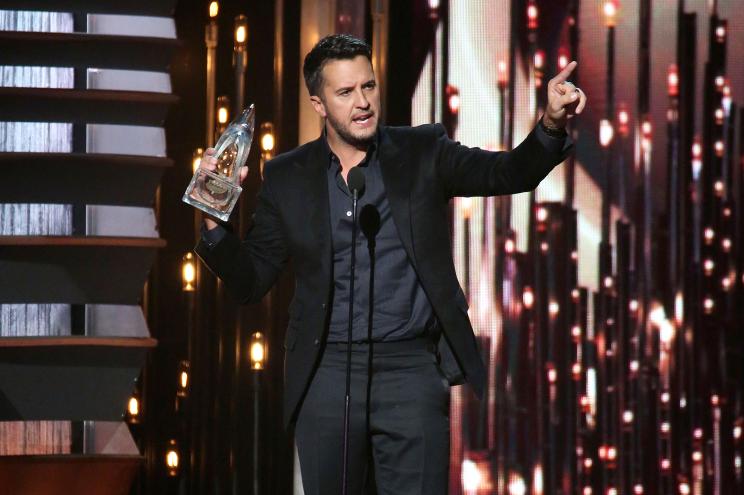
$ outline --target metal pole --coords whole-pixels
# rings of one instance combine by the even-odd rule
[[[215,104],[216,100],[216,85],[215,81],[216,75],[216,53],[218,34],[218,28],[215,15],[210,18],[205,30],[205,43],[207,48],[206,65],[206,114],[205,137],[205,145],[210,148],[214,143]]]
[[[261,394],[260,381],[260,371],[254,371],[253,376],[254,399],[253,422],[253,488],[252,495],[259,495],[260,491],[259,486],[259,459],[260,447],[259,443],[260,425],[260,412],[261,408],[260,403]]]

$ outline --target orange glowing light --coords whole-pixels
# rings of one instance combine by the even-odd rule
[[[219,3],[216,1],[212,1],[209,5],[209,17],[212,18],[218,17],[217,16],[219,12]]]

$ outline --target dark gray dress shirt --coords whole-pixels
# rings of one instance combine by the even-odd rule
[[[376,150],[377,146],[373,144],[368,151],[365,159],[358,165],[366,177],[365,187],[358,202],[357,215],[368,205],[374,207],[379,215],[379,232],[375,235],[374,262],[374,286],[371,337],[373,341],[391,341],[409,339],[423,334],[436,323],[433,310],[401,241],[393,220],[383,181]],[[346,342],[348,337],[352,223],[352,194],[342,176],[340,162],[325,142],[329,158],[328,181],[330,216],[332,231],[334,291],[328,338],[329,342]],[[359,227],[357,240],[352,341],[368,341],[368,326],[370,293],[371,259],[368,239]]]

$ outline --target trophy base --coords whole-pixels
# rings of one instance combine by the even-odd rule
[[[242,190],[240,186],[236,185],[230,180],[225,180],[224,177],[203,169],[199,169],[192,179],[182,199],[186,203],[211,215],[223,221],[227,221],[233,209]]]

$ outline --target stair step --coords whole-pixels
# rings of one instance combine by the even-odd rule
[[[60,89],[56,88],[36,88],[4,87],[0,90],[0,100],[1,116],[3,121],[96,123],[131,125],[163,126],[169,107],[178,101],[178,97],[172,94],[134,91]]]
[[[161,16],[173,16],[176,0],[129,0],[125,1],[105,0],[3,0],[3,8],[7,10],[58,12],[73,12],[107,14],[119,14]]]
[[[13,31],[0,31],[0,51],[3,55],[3,65],[99,68],[160,71],[166,72],[174,54],[181,42],[175,39],[153,37],[123,36],[77,33],[60,33]]]
[[[65,337],[4,337],[0,339],[0,421],[79,420],[120,421],[124,413],[136,379],[144,362],[148,350],[156,346],[157,340],[150,338],[69,336]]]
[[[0,236],[0,303],[134,304],[138,303],[157,249],[164,247],[166,243],[163,239],[148,238],[91,236]]]
[[[144,458],[136,455],[50,455],[48,456],[0,456],[0,484],[4,493],[10,494],[59,495],[128,495],[133,480]]]
[[[0,183],[0,196],[5,203],[99,204],[111,205],[148,206],[152,204],[156,190],[165,170],[173,165],[173,160],[166,158],[128,155],[72,153],[39,153],[8,152],[0,154],[0,175],[4,178]]]

